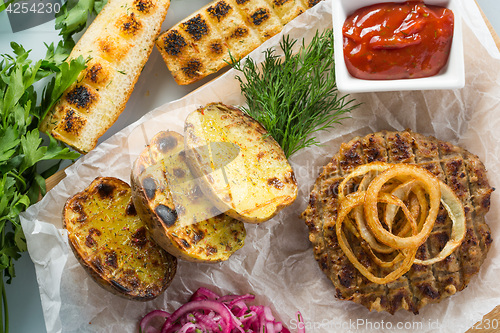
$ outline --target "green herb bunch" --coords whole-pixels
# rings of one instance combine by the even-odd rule
[[[245,61],[236,61],[232,58],[233,68],[242,73],[243,77],[237,76],[242,92],[246,98],[248,107],[243,107],[244,111],[262,124],[273,138],[280,144],[287,157],[301,149],[315,145],[319,143],[312,133],[329,129],[346,117],[346,114],[358,105],[347,95],[342,96],[338,94],[335,78],[333,46],[333,29],[327,29],[321,33],[317,32],[307,47],[303,41],[297,53],[293,52],[296,40],[291,40],[289,36],[284,36],[280,44],[283,55],[277,55],[275,47],[265,50],[265,60],[260,65],[250,58]]]
[[[8,6],[15,2],[19,2],[21,0],[9,0],[5,1],[5,0],[1,3],[0,4],[0,12],[4,11]]]
[[[59,169],[60,163],[66,159],[75,160],[79,155],[51,137],[47,137],[39,132],[38,127],[45,114],[50,110],[68,87],[76,81],[80,73],[86,66],[86,60],[81,57],[65,62],[74,45],[73,35],[84,29],[89,19],[104,6],[105,1],[84,0],[68,2],[64,4],[56,19],[56,29],[60,30],[62,40],[56,45],[46,45],[47,51],[44,59],[36,61],[29,60],[29,51],[16,43],[11,43],[12,53],[0,55],[0,270],[1,278],[0,285],[1,303],[0,316],[2,320],[0,332],[9,332],[8,308],[4,282],[10,283],[15,276],[14,263],[28,247],[21,227],[19,215],[46,193],[45,180]],[[12,0],[0,7],[0,12],[5,9]]]
[[[45,143],[38,129],[38,125],[44,113],[76,79],[78,75],[85,66],[83,58],[74,60],[69,63],[57,63],[52,59],[56,58],[53,46],[49,47],[46,60],[40,60],[34,63],[28,58],[29,52],[16,43],[12,43],[14,56],[4,54],[0,63],[0,268],[3,273],[1,286],[5,331],[8,331],[8,310],[3,282],[6,276],[8,284],[15,275],[13,260],[19,258],[21,252],[26,250],[26,244],[20,223],[19,214],[45,194],[45,179],[57,170],[62,159],[76,159],[80,154],[71,151],[51,137],[47,139],[49,144]],[[48,83],[39,102],[34,84],[49,76]],[[40,161],[55,161],[47,165],[41,170]]]
[[[63,38],[64,41],[73,42],[73,35],[83,30],[94,15],[99,13],[107,2],[107,0],[68,0],[63,5],[60,12],[56,14],[56,29],[60,30],[60,34]]]

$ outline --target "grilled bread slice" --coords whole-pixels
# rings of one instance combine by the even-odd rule
[[[207,262],[217,262],[226,260],[237,250],[243,246],[246,233],[243,223],[219,212],[209,200],[205,198],[197,182],[186,163],[185,157],[183,136],[173,131],[165,131],[157,134],[137,159],[134,165],[131,177],[132,181],[133,199],[139,214],[148,226],[156,242],[170,253],[179,258],[190,261]]]
[[[95,147],[98,140],[116,120],[123,110],[143,67],[151,52],[170,4],[170,0],[110,0],[77,43],[70,55],[70,59],[82,56],[89,60],[87,69],[82,72],[76,83],[69,87],[60,100],[41,122],[41,130],[49,133],[55,138],[66,143],[82,153],[87,153]]]
[[[155,43],[167,66],[178,84],[183,85],[195,82],[225,67],[230,60],[229,51],[236,60],[242,58],[259,46],[263,42],[281,31],[284,25],[321,0],[217,0],[209,4],[161,34]]]
[[[278,211],[292,203],[297,195],[297,186],[293,170],[289,164],[284,153],[279,145],[258,122],[238,109],[219,103],[212,103],[193,112],[187,118],[185,124],[185,139],[189,161],[196,175],[203,180],[203,187],[216,206],[227,214],[239,220],[250,223],[261,223],[273,217]],[[220,160],[228,160],[227,155],[233,153],[225,147],[214,149],[212,143],[224,142],[233,144],[238,150],[238,155],[231,162],[221,165]],[[206,146],[212,147],[207,153]]]
[[[98,177],[85,190],[75,195],[66,202],[63,214],[64,227],[68,230],[68,239],[75,256],[92,278],[101,286],[115,294],[133,300],[147,301],[155,298],[159,295],[168,287],[176,272],[177,262],[176,258],[167,253],[152,240],[144,224],[137,214],[131,198],[131,190],[128,184],[116,178],[108,177]]]

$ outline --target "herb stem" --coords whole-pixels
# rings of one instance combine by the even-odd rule
[[[3,279],[3,272],[2,274],[2,280],[0,283],[1,291],[2,295],[3,319],[2,331],[0,332],[9,332],[9,315],[7,298],[5,286]]]
[[[0,281],[1,304],[2,310],[1,308],[0,315],[1,322],[0,331],[2,333],[9,331],[8,308],[5,288],[4,281],[4,271],[3,268],[0,272],[1,282]],[[5,245],[5,222],[2,222],[2,229],[0,235],[0,248],[3,249]]]
[[[291,40],[289,36],[284,36],[280,44],[283,55],[278,57],[275,47],[264,51],[265,59],[260,65],[250,58],[243,62],[231,58],[232,66],[243,75],[236,76],[243,94],[246,98],[247,106],[241,108],[247,113],[262,124],[273,138],[280,144],[287,158],[301,149],[319,144],[317,139],[312,135],[316,132],[330,129],[347,117],[348,113],[358,106],[348,95],[340,96],[337,90],[334,69],[333,44],[333,29],[327,29],[321,33],[317,32],[307,47],[303,40],[298,52],[294,53],[294,48],[297,40]]]

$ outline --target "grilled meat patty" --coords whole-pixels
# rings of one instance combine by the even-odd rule
[[[443,141],[407,130],[400,132],[392,132],[384,131],[370,134],[364,137],[357,137],[341,145],[340,150],[323,169],[312,189],[307,209],[301,215],[309,229],[309,238],[314,248],[314,255],[324,273],[330,278],[336,289],[336,298],[343,300],[349,300],[363,305],[370,310],[385,311],[393,314],[401,308],[416,314],[426,304],[435,303],[464,289],[473,275],[477,273],[486,256],[492,241],[489,227],[485,222],[484,216],[489,210],[492,189],[487,180],[485,168],[479,158],[464,149]],[[338,206],[337,188],[342,179],[357,166],[375,161],[380,161],[392,163],[413,163],[424,167],[450,186],[461,200],[465,210],[467,231],[464,240],[454,253],[442,261],[428,266],[414,264],[410,270],[396,281],[383,285],[371,282],[357,271],[342,251],[337,240],[334,224],[328,222],[336,219]],[[423,260],[434,257],[445,245],[449,238],[452,223],[445,210],[442,206],[432,231],[426,242],[420,246],[416,257]],[[353,250],[359,260],[368,267],[376,270],[380,268],[372,262],[370,256],[354,243]]]

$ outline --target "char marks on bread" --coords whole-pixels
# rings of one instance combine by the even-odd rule
[[[230,60],[229,51],[234,59],[241,59],[265,41],[281,31],[283,26],[308,9],[317,4],[320,0],[216,0],[205,6],[160,35],[156,43],[158,49],[177,83],[181,85],[186,85],[197,81],[225,67]]]
[[[55,138],[73,147],[80,152],[87,153],[95,147],[99,138],[110,128],[124,109],[141,71],[151,52],[170,4],[170,0],[109,0],[73,49],[69,58],[73,59],[82,56],[89,62],[76,82],[65,91],[62,97],[41,122],[41,130],[49,133]]]

